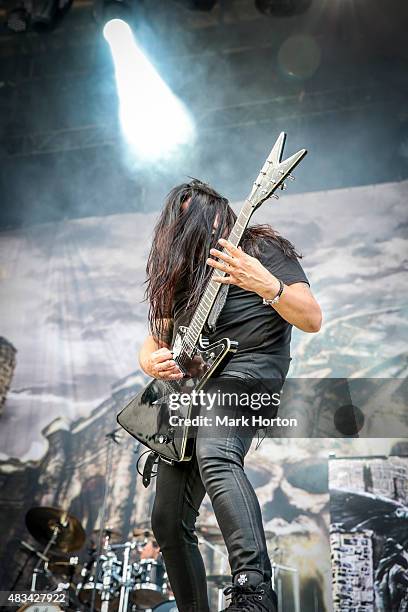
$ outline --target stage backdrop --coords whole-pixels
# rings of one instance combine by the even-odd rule
[[[330,461],[329,478],[331,517],[331,540],[334,590],[334,610],[340,612],[351,612],[357,609],[362,612],[406,612],[408,608],[408,457],[403,457],[364,458],[342,459]]]
[[[1,587],[9,589],[18,577],[18,587],[25,588],[32,561],[19,547],[19,539],[30,540],[24,521],[26,511],[34,505],[50,505],[66,508],[81,520],[88,536],[100,526],[109,442],[105,435],[115,428],[115,415],[129,396],[147,381],[138,368],[137,351],[146,333],[146,304],[142,301],[145,264],[156,214],[130,214],[66,221],[0,234],[1,330],[15,374],[1,415],[0,520],[8,528],[2,532]],[[266,203],[255,216],[254,222],[269,222],[304,253],[303,265],[325,315],[322,330],[317,336],[294,331],[292,377],[404,378],[407,372],[407,274],[406,205],[408,182],[292,196],[286,194],[277,202]],[[266,439],[256,451],[253,445],[246,462],[249,476],[256,489],[269,537],[270,554],[277,560],[300,569],[302,612],[331,610],[330,530],[327,461],[330,450],[340,455],[388,454],[396,440]],[[105,521],[122,532],[124,540],[136,524],[148,524],[155,486],[144,488],[134,466],[142,450],[125,434],[111,447],[113,462]],[[200,523],[216,523],[207,497],[199,517]],[[219,562],[203,549],[209,574],[221,571]]]

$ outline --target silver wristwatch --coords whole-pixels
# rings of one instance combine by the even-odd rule
[[[263,298],[263,304],[266,305],[272,305],[278,303],[282,294],[284,288],[284,284],[280,279],[276,279],[279,281],[280,287],[278,292],[276,296],[272,299],[267,299]]]

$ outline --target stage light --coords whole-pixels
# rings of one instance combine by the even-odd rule
[[[22,5],[10,11],[7,16],[7,28],[17,33],[26,31],[29,25],[30,17],[26,10]]]
[[[302,13],[310,7],[312,0],[255,0],[255,5],[258,10],[265,15],[278,17],[285,16],[290,16]]]
[[[179,146],[190,142],[194,134],[194,128],[189,115],[179,99],[175,96],[139,47],[128,24],[121,20],[113,19],[106,24],[103,31],[104,36],[109,44],[114,62],[117,90],[119,101],[119,114],[122,131],[128,143],[138,154],[148,158],[160,157],[173,151]]]

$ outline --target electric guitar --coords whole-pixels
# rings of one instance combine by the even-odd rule
[[[238,347],[236,342],[226,337],[210,345],[201,334],[221,286],[214,278],[218,276],[225,276],[226,272],[215,269],[212,274],[188,327],[179,327],[172,348],[174,360],[185,375],[182,379],[170,381],[154,380],[143,390],[136,395],[117,415],[117,422],[131,435],[160,456],[162,460],[172,463],[191,460],[194,443],[193,428],[189,425],[173,426],[172,423],[181,423],[191,418],[193,406],[193,393],[202,389],[210,377]],[[254,212],[266,200],[271,197],[279,198],[275,193],[278,188],[285,189],[285,178],[294,179],[290,174],[308,152],[304,148],[284,161],[281,160],[286,134],[282,132],[275,143],[251,190],[228,238],[231,243],[237,247]],[[172,398],[182,396],[188,400],[176,406]]]

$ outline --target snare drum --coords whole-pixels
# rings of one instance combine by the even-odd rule
[[[156,560],[152,559],[143,559],[137,563],[133,564],[132,572],[133,582],[133,590],[131,593],[131,601],[138,607],[142,609],[150,609],[166,600],[166,593],[167,587],[165,567],[160,557]]]

